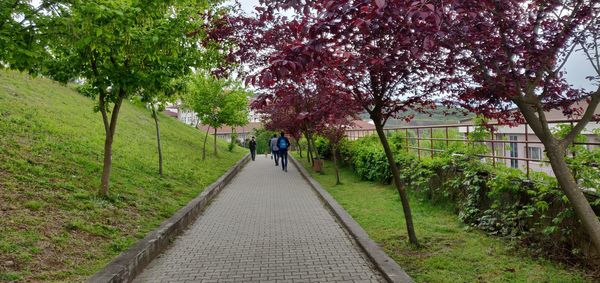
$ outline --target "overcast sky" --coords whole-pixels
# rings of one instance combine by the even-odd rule
[[[259,4],[258,1],[259,0],[238,0],[238,2],[242,5],[242,9],[247,13],[251,13],[255,12],[254,7]]]

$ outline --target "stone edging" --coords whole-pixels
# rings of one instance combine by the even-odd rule
[[[155,258],[165,250],[174,239],[194,221],[209,203],[237,174],[241,169],[250,159],[250,155],[246,155],[215,182],[203,190],[201,194],[178,211],[170,218],[165,221],[156,229],[152,231],[144,238],[139,240],[137,244],[121,254],[113,260],[103,269],[91,277],[87,282],[96,282],[100,283],[111,282],[130,282]]]
[[[389,282],[395,282],[410,283],[414,282],[412,278],[371,239],[361,226],[351,217],[319,183],[311,177],[307,171],[294,157],[290,156],[290,159],[317,194],[324,201],[326,205],[333,213],[353,237],[359,245],[368,256],[383,275]]]

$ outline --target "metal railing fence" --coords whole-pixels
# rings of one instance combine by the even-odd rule
[[[484,132],[490,138],[485,138],[474,141],[467,137],[475,131],[481,132],[481,126],[473,124],[455,124],[437,125],[394,127],[384,128],[387,137],[394,133],[399,133],[404,143],[402,147],[408,152],[413,151],[419,159],[427,157],[433,158],[436,153],[442,153],[448,151],[453,146],[459,144],[464,146],[487,145],[489,154],[476,154],[482,158],[490,159],[495,168],[500,160],[507,160],[511,165],[516,164],[516,168],[520,168],[519,161],[525,162],[525,170],[528,178],[530,174],[532,162],[541,163],[548,163],[547,159],[543,158],[543,143],[536,138],[530,127],[525,124],[518,125],[516,129],[495,123],[489,123]],[[345,132],[348,139],[354,140],[371,135],[377,134],[375,129],[350,129]],[[552,120],[548,123],[553,126],[562,124],[573,126],[579,120]],[[581,145],[589,148],[600,146],[600,142],[574,142],[573,145]],[[541,151],[533,159],[530,150],[530,145],[541,145]],[[519,157],[520,145],[524,145],[523,149],[525,157]],[[600,119],[595,119],[587,125],[599,125]],[[505,140],[506,136],[517,136],[517,139]],[[507,157],[507,144],[510,150]],[[517,153],[511,155],[511,150]],[[514,131],[519,128],[523,131]],[[569,154],[575,155],[575,151]],[[503,129],[513,129],[508,131]],[[520,135],[523,139],[519,140]]]

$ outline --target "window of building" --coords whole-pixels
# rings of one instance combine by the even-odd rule
[[[518,144],[515,142],[511,142],[510,145],[510,157],[517,158],[518,158]],[[514,159],[511,159],[510,162],[510,166],[513,168],[518,168],[518,160]],[[518,141],[518,136],[511,135],[509,138],[510,141]]]
[[[542,149],[539,147],[528,147],[528,150],[529,158],[535,160],[542,160]]]

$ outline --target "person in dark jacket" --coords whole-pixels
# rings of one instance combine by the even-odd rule
[[[252,161],[255,161],[256,151],[256,145],[257,147],[256,141],[254,136],[253,135],[249,143],[249,147],[251,155]]]
[[[277,145],[279,150],[278,154],[281,160],[282,170],[286,172],[287,172],[288,158],[288,149],[290,145],[290,143],[286,136],[285,138],[285,133],[281,131],[281,134],[277,141]]]

